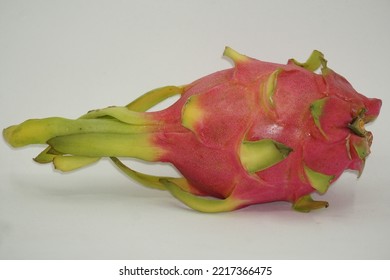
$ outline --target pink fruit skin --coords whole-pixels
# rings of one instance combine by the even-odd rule
[[[381,100],[364,96],[355,91],[346,79],[329,69],[322,76],[290,62],[286,65],[263,62],[252,58],[245,61],[236,61],[234,68],[214,73],[187,85],[180,99],[170,107],[162,111],[151,113],[155,119],[164,120],[164,128],[155,135],[155,144],[167,151],[159,160],[172,163],[189,182],[192,194],[222,198],[233,197],[247,202],[240,204],[237,209],[252,204],[276,201],[288,201],[293,203],[302,197],[315,191],[304,172],[304,165],[324,174],[334,176],[332,183],[347,169],[362,171],[364,160],[360,158],[353,147],[353,143],[362,142],[369,148],[372,140],[355,135],[347,126],[364,108],[367,121],[377,118],[381,105]],[[249,173],[241,164],[238,151],[243,140],[256,141],[263,139],[272,139],[294,149],[286,159],[271,167],[255,173]],[[203,114],[192,131],[182,126],[182,112],[188,99],[193,96],[197,96]],[[276,69],[280,69],[273,97],[274,108],[270,111],[265,110],[261,103],[262,85]],[[320,118],[322,132],[315,124],[310,109],[313,102],[323,98],[328,98]]]

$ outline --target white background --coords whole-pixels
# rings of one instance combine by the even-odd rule
[[[357,181],[355,174],[345,173],[322,198],[330,202],[330,208],[305,214],[292,211],[289,204],[280,202],[254,206],[234,212],[219,214],[202,214],[188,209],[166,193],[144,188],[124,176],[107,160],[82,170],[66,174],[54,171],[50,165],[38,165],[31,160],[40,150],[39,146],[13,150],[1,139],[0,144],[0,259],[337,259],[390,259],[390,248],[389,109],[389,82],[390,42],[388,29],[390,25],[390,1],[347,1],[246,1],[107,1],[34,1],[0,0],[0,127],[4,128],[30,118],[57,116],[76,118],[90,109],[126,104],[148,90],[165,85],[181,85],[218,70],[231,67],[231,63],[221,57],[225,44],[258,59],[283,63],[293,56],[302,61],[315,49],[321,50],[329,61],[328,66],[345,76],[360,93],[383,100],[381,116],[368,128],[374,132],[374,143],[362,177]],[[166,175],[176,174],[172,168],[159,165],[145,165],[134,161],[131,166],[145,172]]]

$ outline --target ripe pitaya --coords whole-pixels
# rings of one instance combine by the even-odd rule
[[[290,201],[295,210],[306,212],[329,205],[324,201],[315,201],[310,197],[311,192],[325,193],[330,185],[347,169],[356,170],[361,173],[372,142],[372,133],[365,130],[364,125],[378,117],[382,100],[366,97],[356,92],[347,80],[327,67],[327,63],[320,51],[314,51],[304,64],[292,59],[286,65],[264,62],[242,55],[227,46],[223,54],[234,62],[234,68],[217,72],[184,86],[167,86],[147,93],[126,106],[93,110],[75,120],[60,118],[32,119],[4,130],[4,137],[12,146],[17,147],[33,144],[48,144],[47,148],[34,159],[40,163],[53,162],[55,168],[64,171],[74,170],[97,161],[102,157],[110,157],[119,168],[132,178],[149,187],[166,190],[191,208],[206,212],[230,211],[254,204],[276,201]],[[158,177],[139,173],[127,167],[117,157],[131,157],[154,162],[170,162],[181,172],[184,178]],[[161,101],[176,94],[182,95],[174,104],[163,110],[155,112],[144,112]],[[320,67],[322,74],[314,73]]]

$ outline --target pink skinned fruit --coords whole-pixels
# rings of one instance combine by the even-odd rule
[[[223,54],[234,62],[234,68],[217,72],[183,86],[169,86],[152,90],[125,106],[114,106],[91,111],[75,120],[60,118],[32,119],[4,130],[3,134],[7,142],[15,148],[31,144],[44,144],[48,147],[33,160],[39,163],[53,163],[56,169],[70,171],[93,163],[104,157],[108,157],[126,174],[145,186],[168,191],[175,197],[191,208],[205,212],[229,211],[255,204],[277,201],[290,201],[295,210],[304,212],[329,206],[326,201],[314,201],[309,194],[316,192],[323,195],[345,170],[355,170],[361,174],[372,143],[372,133],[365,130],[365,124],[372,121],[378,116],[381,106],[381,100],[364,96],[355,91],[347,80],[327,67],[327,62],[319,51],[314,51],[306,62],[301,63],[291,58],[286,65],[260,61],[243,55],[228,47]],[[137,172],[123,164],[120,157],[130,157],[152,162],[168,162],[175,166],[184,177],[178,178],[153,176]],[[181,96],[174,104],[163,110],[154,112],[145,112],[162,100],[177,94]],[[316,73],[317,68],[321,70],[321,74]]]

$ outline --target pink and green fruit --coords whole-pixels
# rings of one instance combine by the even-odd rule
[[[304,64],[291,58],[286,65],[260,61],[241,54],[228,47],[223,54],[234,62],[233,68],[214,73],[183,86],[168,86],[152,90],[125,106],[114,106],[91,111],[75,120],[56,117],[41,119],[32,119],[5,129],[2,135],[13,148],[33,144],[42,144],[47,146],[34,160],[39,163],[53,163],[58,170],[69,171],[94,163],[103,157],[109,157],[124,173],[145,186],[168,191],[175,197],[191,208],[205,212],[229,211],[255,204],[277,201],[286,201],[292,203],[293,209],[304,212],[329,206],[327,202],[313,200],[310,195],[313,191],[323,195],[345,170],[354,170],[361,174],[372,143],[373,134],[365,129],[365,124],[374,120],[380,112],[381,100],[366,97],[354,90],[346,79],[327,67],[327,62],[321,52],[315,50]],[[121,159],[128,157],[153,162],[167,162],[176,167],[183,177],[178,178],[153,176],[138,172],[125,165]],[[162,111],[146,112],[153,106],[173,95],[181,95],[175,103]]]

